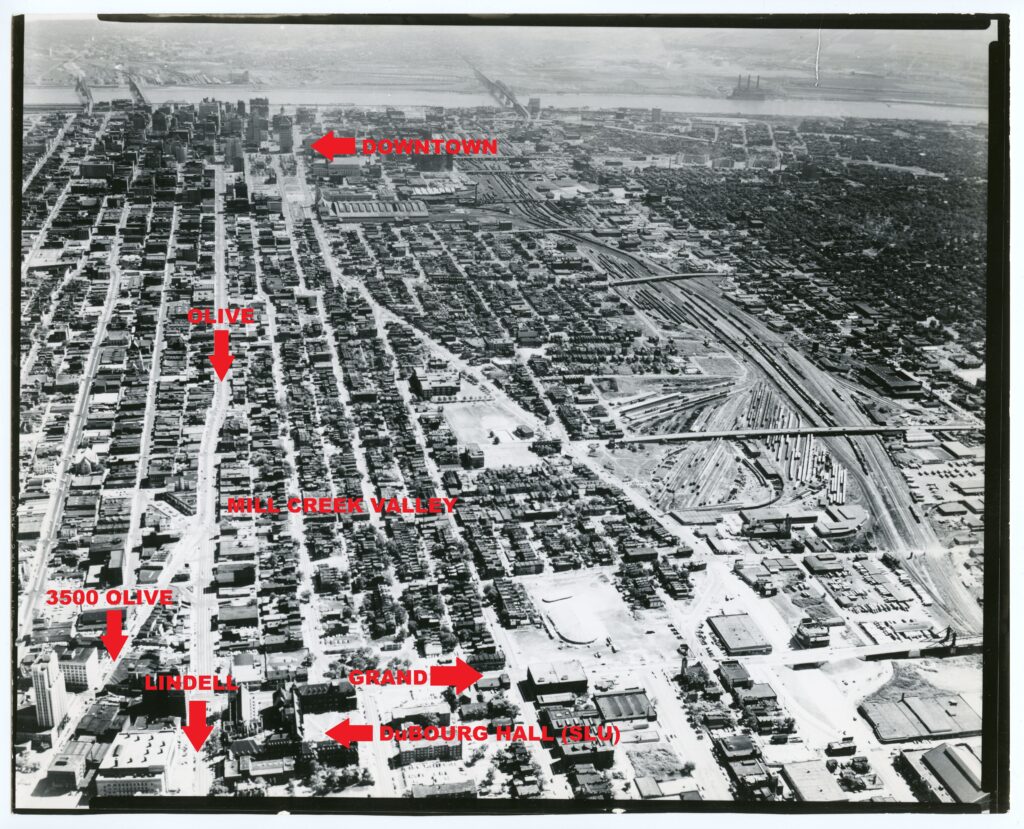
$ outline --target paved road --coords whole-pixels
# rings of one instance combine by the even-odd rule
[[[49,147],[37,161],[33,169],[23,182],[22,189],[23,194],[28,189],[37,174],[50,158],[53,153],[62,142],[65,134],[68,128],[76,116],[76,112],[71,112],[66,115],[65,121],[60,128],[54,137]]]
[[[132,504],[123,563],[123,584],[128,587],[134,583],[135,563],[130,559],[137,537],[146,500],[143,494],[143,481],[146,471],[157,405],[157,394],[159,387],[161,357],[164,325],[167,307],[167,291],[173,266],[168,262],[165,266],[151,357],[150,371],[135,485],[132,495]],[[169,243],[171,250],[175,244],[178,220],[178,208],[174,205]]]
[[[217,482],[218,457],[216,451],[220,433],[231,399],[232,372],[222,381],[218,380],[210,365],[205,361],[196,382],[210,382],[215,384],[214,396],[200,443],[196,493],[197,512],[190,524],[188,545],[182,550],[190,568],[192,640],[190,651],[190,671],[197,674],[214,674],[216,667],[214,650],[216,645],[212,624],[217,607],[217,595],[212,590],[218,531],[217,512],[219,493]],[[215,241],[214,306],[218,308],[228,307],[229,303],[225,265],[225,243],[223,203],[225,186],[223,166],[218,165],[215,170],[215,194],[216,204]],[[192,793],[198,796],[206,795],[214,778],[213,771],[202,754],[196,763],[196,773],[192,781]],[[189,699],[207,700],[209,710],[216,710],[226,700],[215,698],[213,691],[194,691],[187,695]]]
[[[35,561],[31,565],[27,588],[18,601],[18,610],[20,618],[19,635],[23,635],[29,631],[34,610],[40,600],[48,570],[47,561],[51,543],[59,526],[70,483],[66,473],[81,436],[84,409],[95,372],[100,349],[120,288],[120,272],[117,266],[121,236],[117,234],[106,263],[111,276],[108,292],[98,325],[74,412],[69,420],[67,436],[58,466],[54,489],[40,528],[40,538],[35,555]],[[24,255],[22,262],[22,277],[24,278],[45,237],[54,217],[58,214],[70,189],[69,179],[33,242],[32,248]],[[111,116],[107,114],[98,128],[90,145],[90,150],[104,133]],[[119,227],[124,225],[126,213],[123,207],[118,223]]]
[[[40,601],[46,585],[46,577],[49,570],[47,559],[61,521],[70,485],[70,467],[81,438],[88,414],[87,410],[92,382],[96,372],[106,331],[120,292],[121,274],[117,264],[120,247],[119,236],[112,246],[106,263],[111,277],[108,290],[80,385],[75,406],[69,418],[66,438],[56,472],[54,486],[40,529],[40,538],[28,587],[23,592],[19,605],[20,620],[19,635],[24,635],[30,631],[34,612]],[[123,209],[118,225],[122,225],[126,214]]]

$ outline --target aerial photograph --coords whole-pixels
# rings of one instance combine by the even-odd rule
[[[569,25],[461,25],[141,20],[39,15],[24,18],[15,116],[15,243],[12,285],[14,494],[11,563],[13,798],[14,811],[163,810],[265,810],[479,812],[502,800],[509,810],[689,810],[723,801],[749,810],[1001,811],[989,762],[986,673],[986,379],[989,300],[990,27],[958,30]]]

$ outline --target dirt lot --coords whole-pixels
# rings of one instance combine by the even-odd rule
[[[982,681],[980,656],[966,656],[941,660],[935,659],[895,662],[893,678],[868,699],[892,701],[900,699],[902,695],[927,697],[942,693],[962,693],[966,697],[972,693],[980,694]]]
[[[605,660],[611,655],[605,637],[610,638],[617,652],[612,661],[624,664],[638,664],[674,660],[678,641],[668,629],[670,619],[665,609],[641,611],[634,615],[629,609],[608,574],[597,571],[576,571],[556,574],[547,573],[518,578],[530,593],[535,606],[543,613],[551,607],[543,598],[571,594],[573,598],[566,601],[586,601],[587,612],[583,617],[599,619],[602,629],[602,636],[589,645],[579,646],[567,644],[556,636],[549,636],[546,630],[524,629],[509,632],[518,649],[532,661],[546,661],[578,658],[593,659],[600,653]]]
[[[683,764],[671,749],[663,746],[652,746],[642,748],[630,749],[627,753],[638,777],[652,776],[657,782],[678,779],[684,776]]]
[[[448,404],[443,409],[446,419],[461,444],[477,443],[484,452],[487,467],[514,466],[529,466],[538,462],[538,456],[529,450],[530,440],[521,439],[513,434],[514,430],[525,423],[498,403],[477,402]],[[495,436],[500,443],[493,443]]]

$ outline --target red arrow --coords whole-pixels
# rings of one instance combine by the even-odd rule
[[[212,355],[208,357],[216,372],[222,382],[236,357],[229,353],[229,335],[230,333],[228,329],[214,329],[214,351]]]
[[[207,739],[212,732],[214,727],[207,723],[206,708],[206,700],[190,700],[188,704],[188,724],[181,727],[197,752],[201,749]]]
[[[457,657],[454,665],[448,666],[430,666],[430,686],[454,686],[455,692],[459,694],[482,678],[482,674],[460,658]]]
[[[371,725],[357,725],[351,724],[350,719],[347,718],[326,732],[326,736],[346,747],[350,747],[352,742],[367,741],[372,741],[374,734],[374,727]]]
[[[312,144],[311,148],[329,160],[331,162],[336,155],[352,155],[356,154],[356,141],[355,137],[336,137],[332,129]]]
[[[123,632],[122,625],[122,610],[108,610],[106,616],[106,634],[99,636],[112,660],[116,660],[128,638]]]

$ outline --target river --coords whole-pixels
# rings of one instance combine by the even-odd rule
[[[847,117],[852,118],[945,121],[964,123],[988,123],[987,108],[954,106],[933,103],[792,99],[777,98],[758,101],[679,95],[613,92],[609,93],[562,93],[541,95],[542,105],[565,109],[659,108],[666,112],[748,117]],[[434,106],[457,108],[493,106],[494,102],[487,93],[405,87],[258,87],[239,85],[235,86],[183,86],[147,87],[144,92],[153,103],[181,102],[196,103],[207,97],[225,101],[248,100],[253,97],[268,97],[271,106],[292,105],[350,105],[370,107],[390,106],[412,108]],[[25,86],[24,103],[30,105],[77,104],[76,92],[70,87],[47,87]],[[127,88],[99,87],[92,90],[97,103],[130,96]]]

